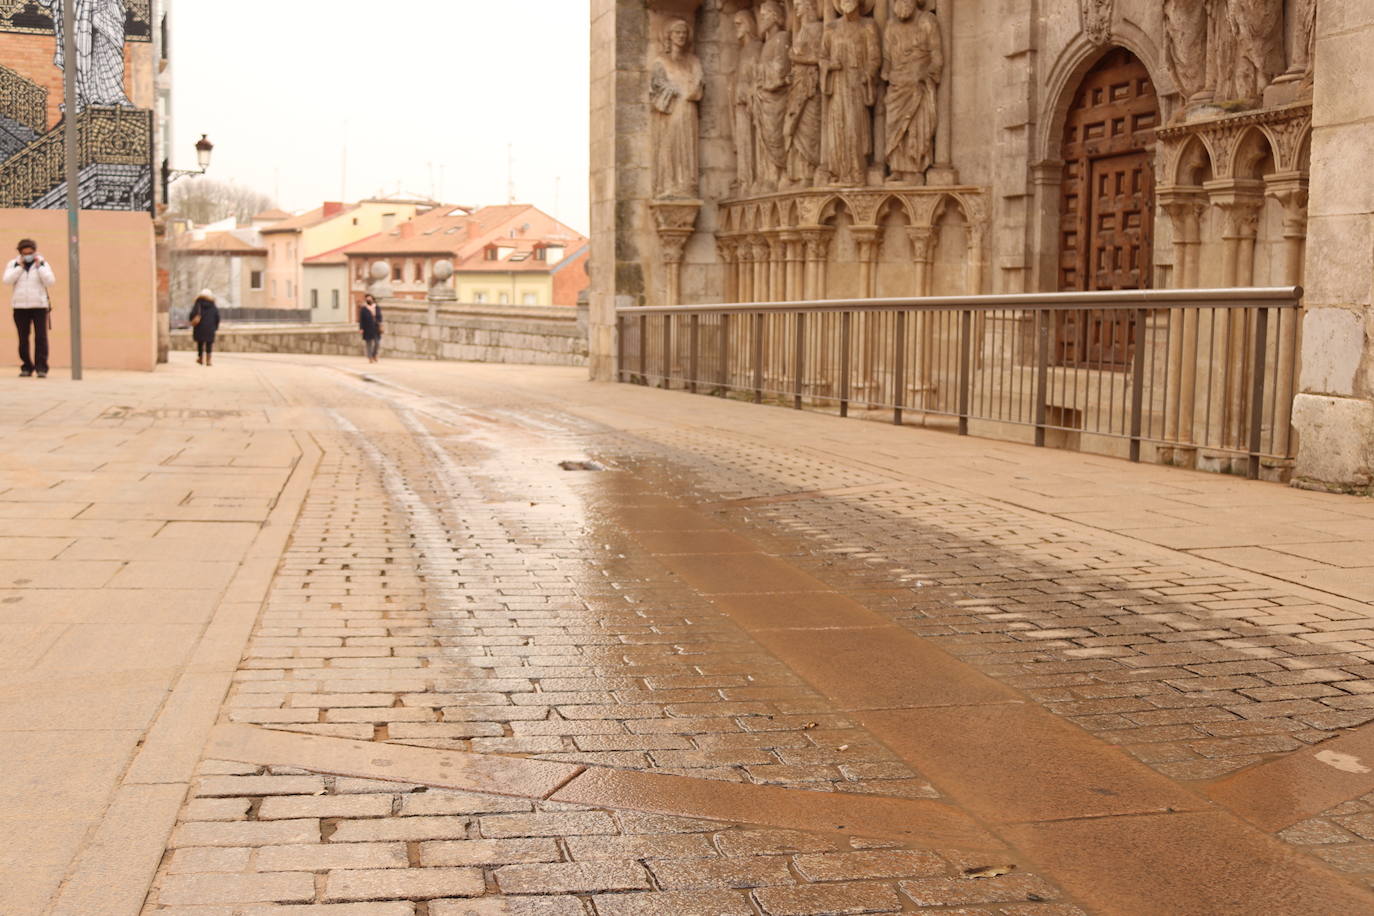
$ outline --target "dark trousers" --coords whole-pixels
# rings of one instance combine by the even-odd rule
[[[213,346],[213,340],[208,341],[197,341],[197,351],[199,357],[208,357],[211,355]]]
[[[22,370],[28,372],[37,371],[43,373],[48,371],[49,344],[48,339],[48,310],[41,308],[18,308],[13,310],[14,318],[18,336],[18,349]],[[29,342],[31,329],[34,337],[33,357],[30,357],[30,347]]]

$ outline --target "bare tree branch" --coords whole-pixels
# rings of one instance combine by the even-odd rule
[[[173,186],[168,216],[187,219],[200,226],[230,217],[246,223],[252,216],[276,206],[270,197],[255,190],[232,183],[203,177],[183,179]]]

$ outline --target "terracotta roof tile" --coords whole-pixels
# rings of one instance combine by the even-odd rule
[[[174,247],[177,251],[187,253],[225,254],[235,254],[249,256],[267,256],[266,249],[257,247],[226,231],[207,233],[203,239],[195,239],[188,235],[181,236]]]

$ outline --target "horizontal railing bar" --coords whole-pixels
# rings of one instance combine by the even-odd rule
[[[939,297],[879,298],[845,300],[811,300],[669,306],[633,306],[618,308],[617,314],[759,313],[774,312],[873,311],[899,309],[940,311],[962,310],[1047,309],[1057,311],[1144,307],[1167,308],[1297,308],[1303,295],[1302,286],[1281,287],[1098,291]]]

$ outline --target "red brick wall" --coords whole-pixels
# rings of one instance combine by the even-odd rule
[[[554,275],[553,286],[553,304],[560,306],[576,306],[579,293],[588,288],[590,282],[587,267],[591,249],[586,248],[573,262],[564,266]]]

